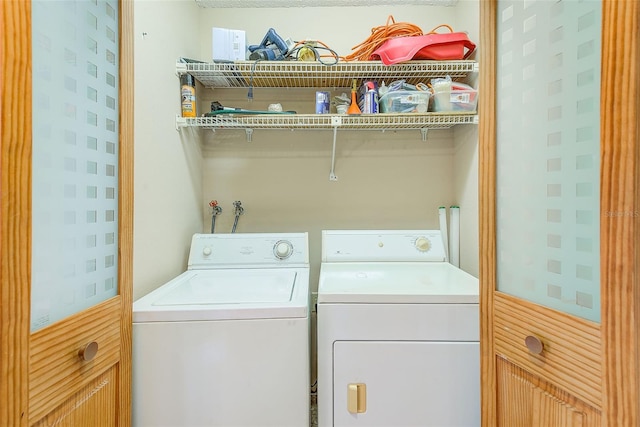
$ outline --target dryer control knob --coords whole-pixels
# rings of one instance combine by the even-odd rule
[[[416,249],[417,249],[421,252],[427,252],[431,248],[431,244],[428,238],[424,237],[420,237],[416,239],[415,244]]]
[[[212,251],[212,249],[208,246],[207,246],[203,248],[203,252],[202,250],[204,256],[208,256],[211,255]]]
[[[293,252],[293,246],[290,242],[285,240],[281,240],[276,243],[273,250],[275,256],[279,259],[283,260],[291,256]]]

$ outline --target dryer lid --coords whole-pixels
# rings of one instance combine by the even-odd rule
[[[335,263],[322,263],[318,288],[318,303],[399,303],[403,304],[420,303],[436,303],[440,304],[467,303],[477,304],[479,299],[479,284],[478,279],[451,264],[443,262],[337,262]]]

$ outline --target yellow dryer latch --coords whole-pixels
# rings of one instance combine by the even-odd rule
[[[353,414],[362,413],[366,412],[366,384],[362,383],[356,383],[352,384],[348,384],[347,399],[347,406],[348,412]]]

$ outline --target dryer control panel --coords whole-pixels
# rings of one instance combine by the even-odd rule
[[[322,262],[329,262],[403,262],[426,261],[441,262],[445,260],[445,251],[441,232],[437,230],[323,230],[322,235]]]
[[[218,234],[195,234],[192,238],[188,264],[188,269],[198,269],[249,266],[285,266],[289,267],[300,266],[308,266],[309,262],[308,253],[308,233],[240,233]]]

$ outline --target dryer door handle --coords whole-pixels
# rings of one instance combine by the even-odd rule
[[[366,384],[362,383],[354,383],[348,384],[347,399],[347,406],[348,412],[353,414],[362,413],[366,412]]]

